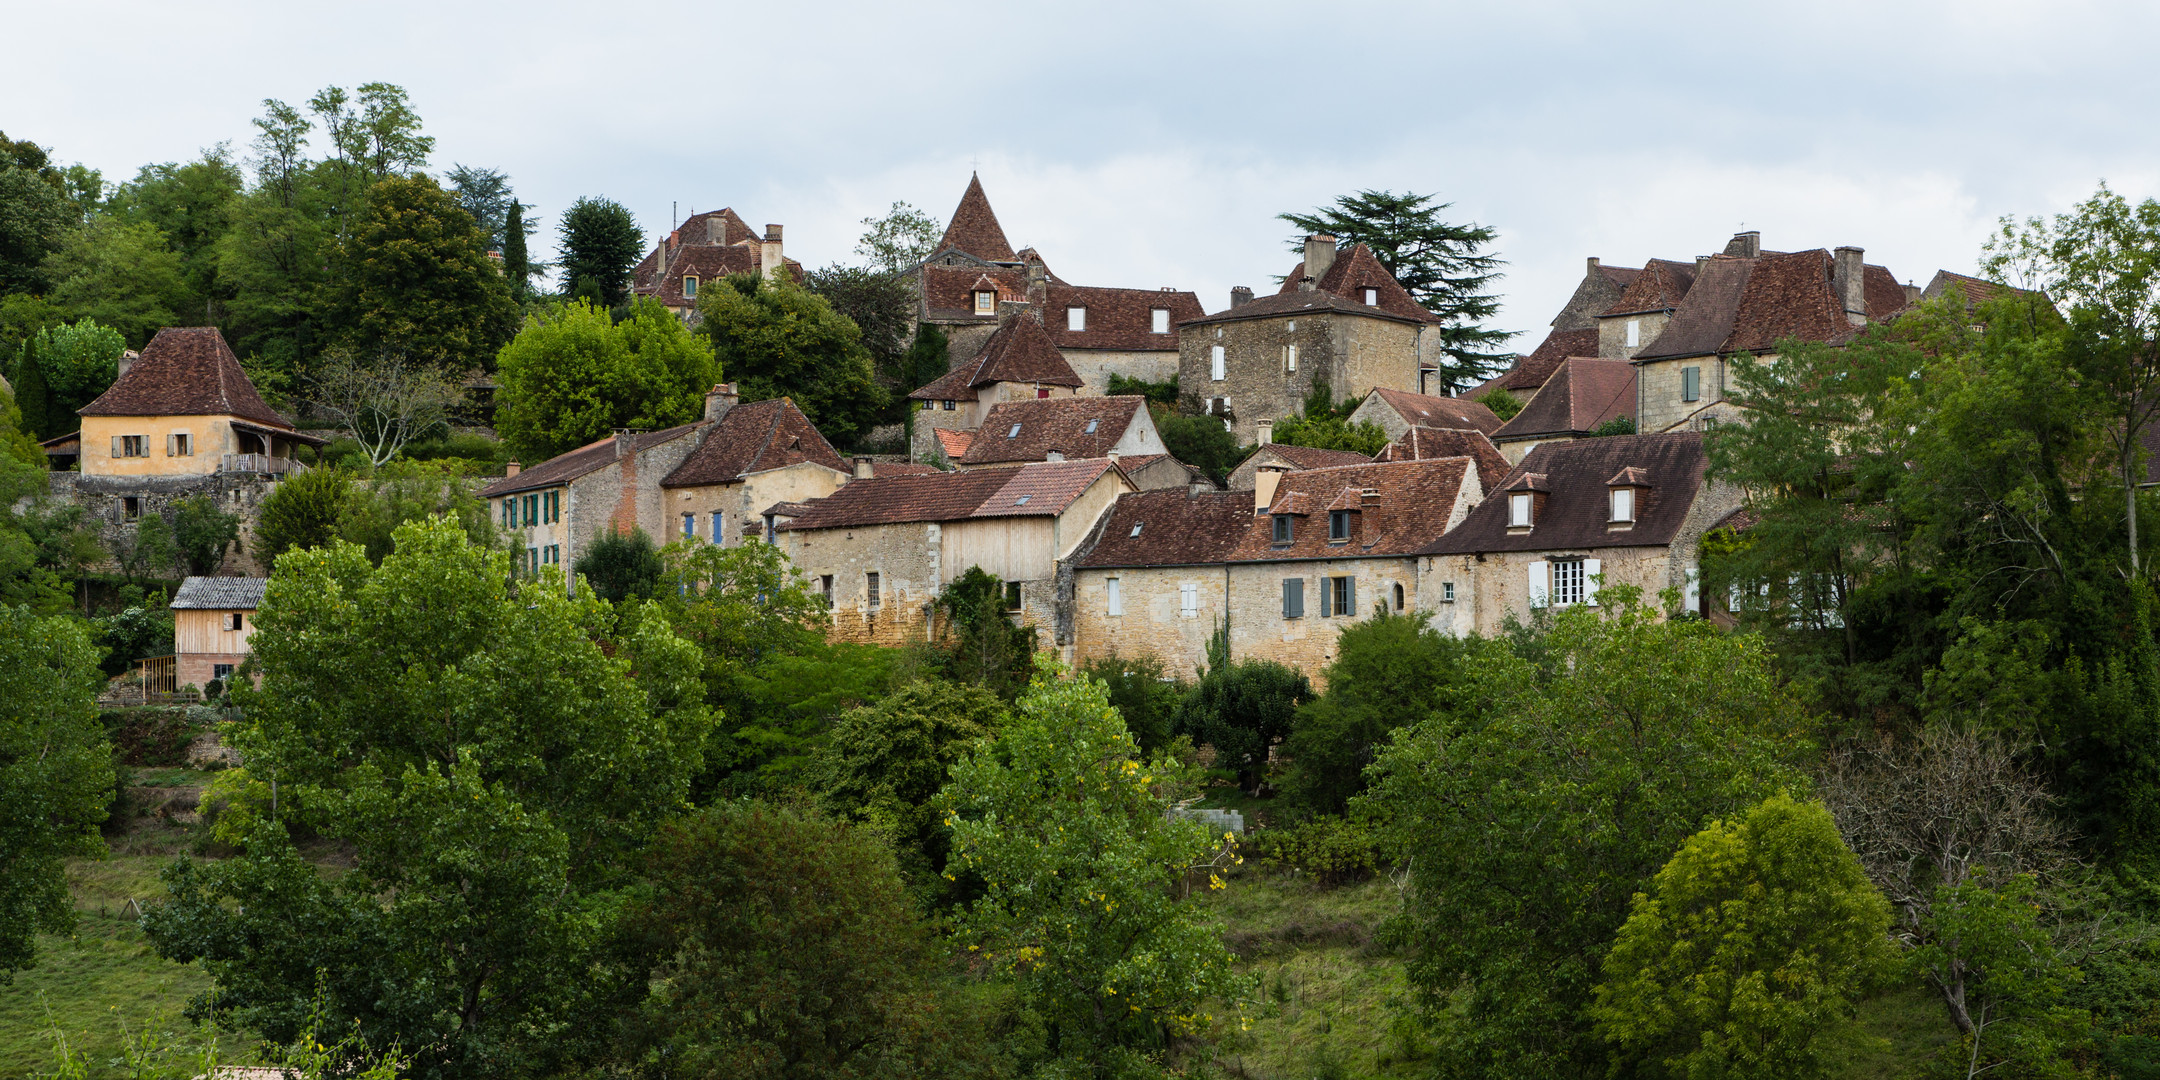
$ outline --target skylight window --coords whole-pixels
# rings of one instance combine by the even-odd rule
[[[1018,506],[1025,506],[1033,496],[1031,495],[1022,495],[1017,498],[1013,505]]]
[[[1016,438],[1021,430],[1023,424],[1015,423],[1011,427],[1008,433],[1008,439]]]
[[[1084,433],[1091,434],[1098,432],[1099,419],[1090,419],[1085,426]]]
[[[1137,537],[1141,535],[1145,522],[1141,522],[1134,525],[1129,535],[1131,537]]]

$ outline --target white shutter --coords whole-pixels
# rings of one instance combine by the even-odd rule
[[[1701,609],[1700,568],[1690,568],[1685,571],[1685,582],[1684,603],[1686,611],[1699,613]]]
[[[1122,616],[1123,610],[1120,579],[1112,577],[1106,580],[1107,613],[1112,616]]]
[[[1212,379],[1216,381],[1224,380],[1226,375],[1226,364],[1224,346],[1216,345],[1211,348]]]
[[[122,436],[113,436],[111,440],[111,457],[115,459],[122,457]]]
[[[1599,583],[1596,578],[1601,574],[1601,559],[1584,559],[1583,565],[1584,584],[1583,588],[1584,602],[1591,606],[1596,606]]]
[[[1530,607],[1534,609],[1547,607],[1549,603],[1550,589],[1549,567],[1547,561],[1539,560],[1528,564],[1528,591]]]

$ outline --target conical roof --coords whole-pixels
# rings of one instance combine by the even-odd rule
[[[1017,258],[988,201],[978,176],[971,174],[971,179],[937,247],[939,251],[955,249],[989,262],[1013,262]]]

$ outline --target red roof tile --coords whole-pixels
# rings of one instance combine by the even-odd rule
[[[1699,432],[1674,433],[1585,439],[1540,444],[1528,453],[1501,490],[1512,488],[1531,474],[1542,474],[1547,495],[1542,512],[1528,532],[1510,532],[1505,497],[1489,497],[1473,509],[1461,525],[1425,547],[1420,553],[1437,555],[1508,551],[1584,550],[1611,547],[1660,546],[1673,542],[1703,482],[1705,459]],[[1622,531],[1610,531],[1607,478],[1630,466],[1647,473],[1649,488],[1636,499],[1634,526]]]
[[[1594,326],[1588,329],[1551,332],[1532,353],[1519,358],[1515,367],[1494,379],[1492,383],[1511,391],[1537,391],[1563,360],[1571,356],[1596,357],[1598,353],[1598,330]]]
[[[1294,526],[1290,544],[1276,544],[1270,515],[1255,514],[1249,491],[1191,494],[1176,489],[1120,497],[1100,540],[1080,564],[1089,567],[1152,566],[1407,555],[1444,534],[1472,464],[1466,457],[1385,464],[1371,463],[1286,473],[1279,482],[1274,510],[1307,517]],[[1350,541],[1330,544],[1326,519],[1315,510],[1330,507],[1353,510]]]
[[[1403,436],[1387,446],[1373,459],[1377,462],[1386,462],[1457,457],[1469,457],[1476,465],[1482,491],[1492,492],[1512,468],[1485,433],[1473,430],[1412,426]]]
[[[840,457],[789,397],[735,405],[704,433],[698,446],[660,483],[665,488],[729,483],[748,475],[809,461],[842,472],[850,472],[848,463]]]
[[[1564,361],[1529,403],[1491,436],[1497,442],[1565,434],[1583,435],[1614,418],[1635,416],[1636,369],[1627,361],[1572,358]]]
[[[1296,470],[1316,469],[1368,463],[1373,459],[1361,453],[1347,450],[1317,448],[1283,443],[1271,443],[1256,452],[1255,456],[1266,455],[1290,465]]]
[[[1041,326],[1030,315],[1022,314],[1007,319],[989,338],[973,360],[950,370],[947,374],[908,395],[915,400],[976,400],[977,388],[1000,382],[1008,382],[1073,387],[1084,385]]]
[[[1490,433],[1499,429],[1503,422],[1483,403],[1464,398],[1418,394],[1387,388],[1375,388],[1374,392],[1409,424],[1470,429]]]
[[[1014,262],[1016,257],[987,199],[978,176],[971,175],[971,179],[937,246],[938,251],[954,249],[990,262]]]
[[[976,432],[971,430],[935,428],[933,432],[948,460],[957,462],[968,451]]]
[[[610,436],[557,456],[517,474],[493,481],[481,490],[480,497],[487,498],[562,485],[615,463],[621,455],[618,451],[617,436]],[[697,431],[706,422],[698,422],[653,432],[627,434],[621,451],[629,453],[639,453]]]
[[[1637,274],[1618,300],[1602,314],[1610,316],[1669,310],[1676,308],[1694,281],[1694,264],[1653,258]],[[1596,355],[1594,350],[1585,355]]]
[[[1359,243],[1339,253],[1315,284],[1317,290],[1363,306],[1363,291],[1369,287],[1376,292],[1376,307],[1392,315],[1422,322],[1439,322],[1438,317],[1417,303],[1365,244]],[[1300,291],[1304,270],[1302,260],[1278,289],[1278,295]]]
[[[871,466],[873,477],[883,477],[938,474],[944,471],[932,465],[912,463],[880,462],[872,462]]]
[[[125,374],[95,400],[77,411],[81,416],[231,415],[284,431],[293,427],[262,400],[216,327],[168,327],[160,330]]]
[[[960,463],[970,466],[1044,460],[1053,450],[1068,459],[1104,458],[1144,414],[1145,399],[1136,395],[1107,397],[1066,397],[1002,402],[991,407]]]
[[[1831,284],[1830,272],[1833,258],[1829,252],[1818,249],[1775,256],[1767,255],[1757,260],[1736,312],[1732,335],[1720,352],[1738,351],[1765,352],[1774,348],[1777,342],[1790,336],[1810,341],[1844,341],[1855,333]]]
[[[986,269],[976,266],[951,267],[926,265],[920,268],[920,285],[925,309],[930,317],[946,321],[973,319],[989,322],[998,318],[995,313],[979,313],[975,311],[973,294],[981,280],[986,277],[996,284],[999,302],[1026,300],[1025,272],[1017,269]]]
[[[1046,288],[1043,319],[1052,339],[1062,349],[1095,349],[1129,351],[1177,351],[1177,325],[1201,317],[1206,313],[1192,292],[1076,286],[1050,282]],[[1085,330],[1069,330],[1068,309],[1085,308]],[[1153,310],[1163,309],[1169,313],[1163,334],[1153,332]]]
[[[826,497],[809,501],[784,529],[795,531],[920,522],[943,522],[974,518],[1055,515],[1062,512],[1110,467],[1106,459],[1029,464],[1019,468],[856,479]]]

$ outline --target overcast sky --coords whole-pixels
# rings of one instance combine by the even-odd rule
[[[123,179],[145,162],[185,159],[224,139],[244,153],[265,96],[299,104],[324,85],[402,84],[437,142],[435,163],[500,167],[546,223],[538,247],[552,248],[554,216],[581,194],[624,202],[654,237],[679,213],[731,206],[754,225],[785,223],[788,254],[812,266],[848,259],[862,219],[902,199],[945,219],[976,168],[1012,242],[1037,247],[1060,276],[1079,284],[1193,289],[1213,312],[1236,283],[1263,288],[1292,261],[1278,214],[1364,187],[1439,193],[1457,218],[1496,226],[1508,271],[1498,323],[1533,344],[1593,256],[1624,265],[1714,252],[1737,229],[1758,229],[1770,249],[1863,245],[1868,259],[1922,285],[1937,268],[1970,270],[1997,217],[2059,212],[2104,179],[2133,198],[2156,193],[2160,148],[2153,138],[2160,6],[2122,3],[1537,3],[1033,3],[482,4],[386,2],[334,5],[107,0],[96,7],[0,0],[12,45],[0,77],[0,129]]]

